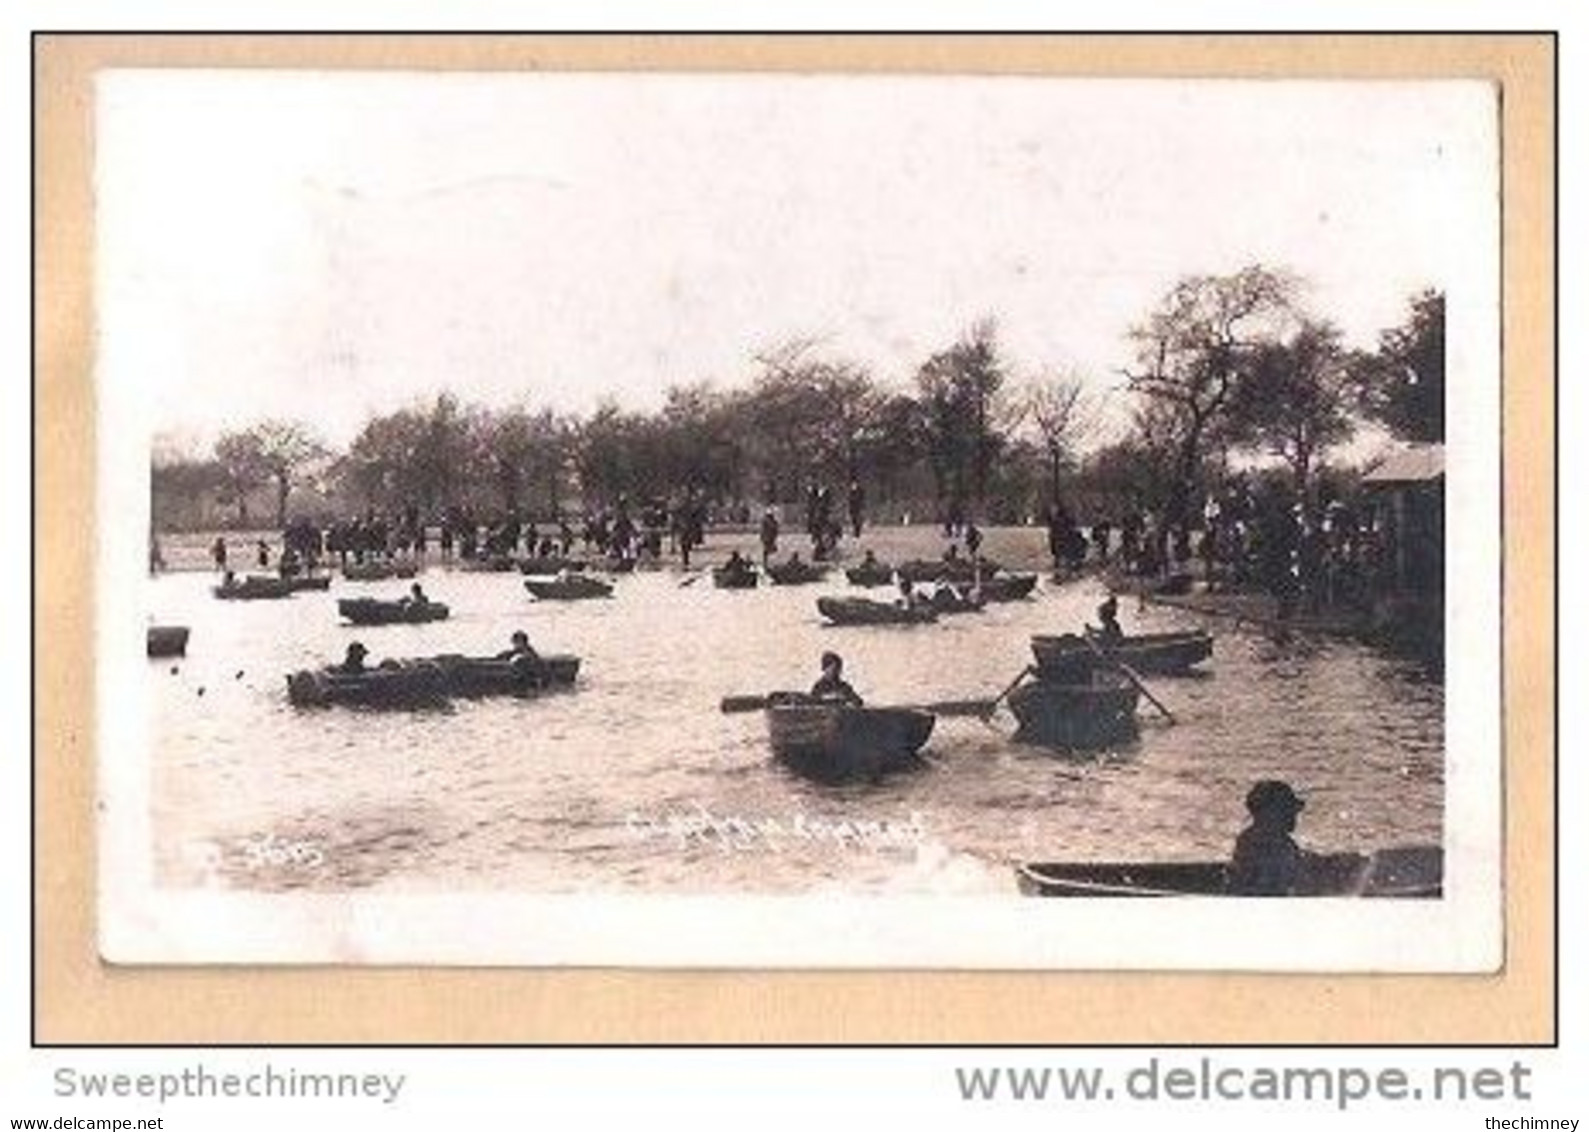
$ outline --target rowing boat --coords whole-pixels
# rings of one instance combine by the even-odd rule
[[[290,597],[296,590],[294,580],[264,575],[249,575],[242,579],[225,582],[213,588],[214,596],[224,600],[272,600]]]
[[[978,577],[985,579],[998,574],[1001,568],[998,563],[987,559],[957,559],[950,560],[914,560],[906,562],[898,567],[900,578],[914,583],[944,580],[955,581],[971,581]]]
[[[755,589],[759,583],[759,576],[754,568],[748,566],[743,569],[732,570],[721,567],[712,570],[713,585],[720,589]]]
[[[391,662],[380,667],[357,673],[345,673],[335,669],[303,670],[287,676],[288,698],[293,705],[302,707],[347,706],[394,709],[441,706],[447,703],[447,678],[440,665],[424,662],[401,664]]]
[[[792,770],[823,782],[874,781],[889,772],[918,766],[917,753],[931,735],[936,719],[929,713],[907,708],[861,707],[821,702],[796,693],[779,694],[765,712],[773,754]]]
[[[1113,671],[1097,670],[1085,682],[1061,683],[1040,679],[1019,685],[1006,698],[1019,726],[1014,738],[1018,741],[1057,748],[1090,749],[1109,745],[1131,737],[1136,728],[1135,712],[1140,693],[1136,685]]]
[[[392,578],[409,579],[416,577],[418,572],[418,564],[411,561],[373,561],[364,563],[350,562],[343,566],[344,578],[351,581],[372,581],[387,580]]]
[[[1225,862],[1195,862],[1091,863],[1029,863],[1016,866],[1018,888],[1024,895],[1055,897],[1126,897],[1229,896]],[[1440,846],[1419,845],[1380,850],[1366,857],[1355,854],[1309,855],[1308,878],[1294,895],[1393,898],[1434,898],[1442,895],[1443,853]]]
[[[765,569],[770,580],[776,585],[793,585],[814,583],[824,580],[828,573],[828,567],[802,562],[787,562],[780,564],[768,565]]]
[[[819,612],[830,622],[836,625],[891,625],[931,623],[939,616],[936,610],[925,606],[907,607],[896,604],[879,602],[861,598],[821,597],[816,602]]]
[[[579,574],[573,574],[563,578],[525,579],[524,586],[538,600],[572,601],[612,597],[613,585]]]
[[[579,657],[563,654],[507,657],[470,657],[449,654],[428,658],[429,662],[438,666],[444,674],[448,693],[460,696],[480,696],[500,694],[520,694],[548,687],[573,685],[581,664]]]
[[[151,658],[164,658],[184,656],[190,633],[189,628],[184,626],[149,626],[146,632],[146,642],[147,656]]]
[[[1037,580],[1037,574],[1006,574],[988,578],[983,578],[980,582],[981,597],[984,601],[999,603],[1021,600],[1030,596],[1034,591]]]
[[[1063,680],[1081,677],[1104,662],[1099,655],[1100,650],[1106,657],[1128,664],[1137,673],[1168,675],[1183,674],[1212,655],[1213,639],[1205,630],[1189,631],[1131,636],[1111,645],[1095,637],[1093,643],[1078,635],[1034,636],[1030,643],[1042,678]]]
[[[338,606],[339,614],[355,625],[375,625],[430,622],[448,619],[450,608],[444,603],[429,601],[415,603],[407,599],[396,601],[385,601],[369,598],[339,599]]]
[[[521,573],[533,576],[551,576],[565,571],[576,572],[585,570],[587,566],[586,561],[565,556],[531,556],[520,560],[518,564]]]
[[[329,591],[331,579],[330,575],[295,575],[284,578],[295,592],[306,591]]]
[[[864,587],[878,587],[892,584],[894,575],[893,568],[881,563],[875,563],[869,566],[865,564],[845,569],[845,576],[851,584]]]

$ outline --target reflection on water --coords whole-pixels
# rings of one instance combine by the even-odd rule
[[[819,594],[853,592],[839,583],[727,593],[668,571],[622,578],[612,601],[535,604],[516,576],[430,572],[425,588],[454,611],[446,623],[353,629],[336,618],[338,595],[398,596],[402,583],[343,583],[282,602],[217,602],[204,575],[171,575],[150,581],[149,608],[156,620],[193,626],[188,658],[147,664],[156,703],[153,785],[157,872],[162,882],[268,889],[603,891],[1012,891],[1009,863],[1021,859],[1194,859],[1225,855],[1244,820],[1243,793],[1259,777],[1286,777],[1308,797],[1299,837],[1314,848],[1355,849],[1440,840],[1443,790],[1442,687],[1411,668],[1357,645],[1300,638],[1278,642],[1256,630],[1221,627],[1207,676],[1152,682],[1178,722],[1165,725],[1144,701],[1138,738],[1106,753],[1069,758],[1010,743],[1013,719],[940,718],[921,770],[874,785],[824,787],[797,779],[770,760],[761,715],[719,715],[721,696],[809,685],[824,648],[843,653],[848,677],[872,703],[992,696],[1028,662],[1027,637],[1076,629],[1100,600],[1095,583],[1042,584],[1035,599],[914,628],[824,628],[814,608]],[[541,650],[575,652],[585,659],[577,690],[535,698],[459,701],[446,710],[394,713],[295,709],[286,702],[284,674],[339,657],[356,634],[374,657],[496,652],[520,626]],[[1195,625],[1183,613],[1124,607],[1127,630],[1158,631]]]

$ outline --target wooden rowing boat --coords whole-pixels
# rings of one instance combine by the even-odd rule
[[[1126,897],[1229,896],[1225,862],[1088,863],[1023,863],[1016,867],[1018,888],[1024,895],[1052,897]],[[1393,898],[1435,898],[1442,895],[1443,853],[1440,846],[1420,845],[1381,850],[1365,857],[1355,854],[1314,855],[1309,857],[1308,878],[1294,895]]]
[[[999,573],[1001,568],[997,562],[987,559],[955,559],[951,560],[914,560],[903,563],[897,568],[901,578],[914,583],[944,580],[955,581],[971,581],[978,577],[986,579]]]
[[[829,569],[825,566],[802,562],[787,562],[780,564],[768,565],[765,569],[770,580],[777,585],[794,585],[815,583],[825,580]]]
[[[1036,574],[1003,574],[992,577],[983,578],[980,583],[981,598],[987,602],[1001,603],[1025,599],[1033,593],[1038,579]]]
[[[362,563],[354,562],[347,563],[343,568],[343,578],[352,581],[373,581],[386,580],[394,578],[409,579],[416,577],[418,572],[418,564],[411,561],[374,561]]]
[[[431,622],[448,619],[450,612],[449,607],[444,603],[429,601],[418,603],[405,599],[397,601],[385,601],[369,598],[339,599],[338,609],[341,616],[356,625],[376,625]]]
[[[235,579],[229,583],[225,582],[213,588],[214,596],[224,600],[273,600],[291,597],[296,591],[294,580],[264,575],[249,575],[242,579]]]
[[[284,578],[295,592],[308,591],[328,591],[330,587],[331,577],[327,575],[295,575]]]
[[[538,600],[568,601],[607,598],[612,596],[614,588],[611,584],[580,574],[573,574],[563,578],[525,579],[524,586]]]
[[[878,602],[860,598],[821,597],[816,602],[819,611],[831,624],[848,626],[865,625],[905,625],[929,623],[935,621],[938,615],[937,611],[927,606],[906,607],[898,604]]]
[[[413,662],[402,664],[390,662],[383,666],[358,673],[345,673],[332,668],[294,672],[287,677],[288,698],[293,705],[303,707],[350,706],[378,709],[406,709],[446,705],[448,693],[446,676],[441,667],[433,663]]]
[[[504,658],[490,657],[470,657],[450,654],[428,658],[428,662],[436,665],[444,672],[448,694],[460,696],[481,696],[523,693],[556,686],[570,686],[575,682],[580,668],[580,657],[560,654]]]
[[[1006,700],[1019,725],[1014,738],[1021,742],[1066,749],[1093,749],[1129,739],[1135,732],[1139,690],[1131,681],[1112,671],[1096,670],[1084,682],[1062,683],[1039,679],[1022,684],[1010,692]]]
[[[1073,634],[1054,636],[1033,636],[1031,645],[1041,678],[1060,680],[1078,679],[1107,662],[1099,655],[1100,649],[1105,657],[1125,663],[1138,673],[1165,675],[1183,674],[1212,655],[1213,639],[1205,630],[1129,636],[1117,644],[1105,644],[1101,638],[1094,638],[1097,649],[1084,638]]]
[[[522,558],[517,565],[523,574],[535,576],[552,576],[566,571],[577,572],[585,570],[588,564],[583,560],[553,555]]]
[[[146,649],[148,658],[167,658],[184,656],[190,633],[189,628],[184,626],[149,626],[146,632]]]
[[[773,755],[793,770],[822,782],[875,781],[887,773],[917,766],[917,754],[933,732],[935,716],[909,708],[859,707],[815,701],[797,693],[780,694],[765,712]]]
[[[894,572],[892,567],[881,563],[876,563],[870,566],[864,564],[845,569],[846,578],[852,584],[868,588],[889,585],[893,582]]]
[[[753,567],[747,567],[742,570],[730,570],[720,567],[712,570],[713,583],[716,588],[734,590],[756,588],[759,583],[759,576]]]

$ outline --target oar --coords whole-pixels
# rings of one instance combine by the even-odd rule
[[[1174,723],[1176,718],[1149,690],[1139,674],[1125,662],[1117,657],[1105,654],[1094,639],[1090,628],[1084,628],[1083,638],[1095,654],[1112,664],[1133,683],[1142,695],[1159,710],[1169,722]]]
[[[914,705],[885,705],[891,708],[919,711],[943,716],[986,717],[991,715],[999,700],[974,699],[970,700],[941,701]],[[720,702],[720,711],[729,714],[761,711],[779,701],[779,693],[762,695],[746,694],[725,696]]]
[[[678,584],[678,588],[686,588],[694,583],[705,575],[701,572],[697,571],[690,574]]]

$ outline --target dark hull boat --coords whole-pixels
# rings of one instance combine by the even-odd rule
[[[393,663],[361,673],[344,673],[334,669],[304,670],[287,676],[288,696],[292,705],[304,707],[350,706],[377,709],[406,709],[441,706],[448,702],[447,678],[440,665],[424,662],[405,664]]]
[[[167,658],[184,656],[190,633],[189,627],[181,626],[151,626],[146,629],[146,648],[148,658]]]
[[[982,559],[974,561],[967,559],[947,560],[916,560],[905,562],[897,568],[900,577],[913,583],[939,581],[970,582],[979,577],[986,579],[999,573],[1001,566],[992,560]]]
[[[769,579],[776,585],[795,585],[821,582],[827,577],[828,567],[804,563],[785,563],[776,565],[770,565],[765,568]]]
[[[355,625],[375,625],[421,623],[446,620],[451,612],[446,604],[437,602],[384,601],[368,598],[338,600],[339,614]]]
[[[284,579],[289,582],[293,591],[329,591],[331,579],[330,575],[311,575],[309,576],[292,576]]]
[[[987,602],[1001,603],[1025,599],[1033,593],[1037,580],[1037,574],[1010,574],[981,579],[980,587],[982,599]]]
[[[251,575],[242,579],[222,584],[213,588],[214,596],[224,600],[275,600],[290,597],[298,590],[294,580],[262,575]]]
[[[352,581],[375,581],[393,579],[411,579],[417,576],[419,564],[412,562],[389,562],[378,561],[361,563],[351,562],[343,567],[343,578]]]
[[[613,588],[611,584],[581,575],[572,575],[561,579],[525,579],[525,588],[538,600],[566,601],[606,598],[613,596]]]
[[[1059,683],[1040,679],[1020,685],[1009,694],[1008,704],[1019,724],[1015,740],[1044,746],[1072,749],[1090,749],[1109,745],[1130,738],[1136,731],[1135,713],[1139,695],[1137,687],[1118,673],[1097,671],[1084,683]]]
[[[563,556],[538,556],[521,559],[517,566],[523,574],[535,576],[552,576],[565,571],[576,572],[585,570],[588,564],[584,561]]]
[[[1094,668],[1106,663],[1098,654],[1123,662],[1140,674],[1174,675],[1183,674],[1212,655],[1213,639],[1205,630],[1131,636],[1114,645],[1106,645],[1095,637],[1096,651],[1085,638],[1071,634],[1056,636],[1033,636],[1031,645],[1040,673],[1044,678],[1067,679],[1083,676]]]
[[[718,568],[712,571],[713,586],[720,589],[752,589],[757,587],[759,583],[759,576],[753,568],[748,568],[742,571]]]
[[[796,772],[822,782],[875,781],[887,773],[918,766],[917,753],[930,737],[936,720],[933,715],[912,709],[857,707],[812,701],[808,697],[792,695],[765,710],[773,755]]]
[[[853,585],[871,588],[892,584],[894,573],[892,567],[879,563],[870,567],[864,565],[852,567],[845,570],[846,579]]]
[[[1228,896],[1225,862],[1059,863],[1033,863],[1017,865],[1017,885],[1024,895],[1052,897],[1129,897]],[[1337,854],[1313,857],[1303,884],[1295,895],[1395,898],[1436,898],[1442,895],[1443,853],[1439,846],[1411,846],[1382,850],[1366,857],[1355,854]]]
[[[908,608],[898,605],[859,598],[824,598],[817,599],[817,609],[830,623],[837,625],[898,625],[932,623],[938,615],[934,609],[924,607]]]
[[[428,659],[443,671],[447,693],[459,696],[479,696],[520,694],[551,687],[570,686],[575,682],[580,666],[580,657],[559,654],[534,657],[497,658],[493,657],[478,658],[447,654]]]

